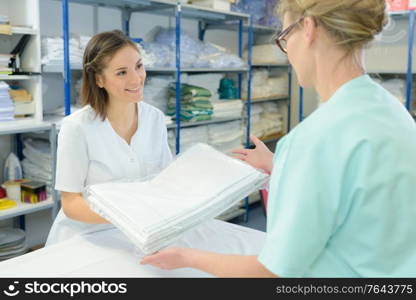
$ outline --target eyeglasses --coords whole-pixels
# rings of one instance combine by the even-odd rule
[[[287,48],[286,46],[287,42],[286,38],[288,35],[297,24],[303,21],[304,17],[301,17],[295,22],[286,28],[285,30],[277,32],[274,38],[274,41],[276,44],[281,50],[283,52],[286,54],[287,54]]]

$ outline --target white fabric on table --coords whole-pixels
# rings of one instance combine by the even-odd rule
[[[220,152],[205,144],[197,144],[182,154],[165,169],[154,178],[148,181],[120,183],[116,182],[92,185],[87,188],[87,200],[93,210],[107,219],[122,231],[146,254],[156,251],[168,245],[179,238],[181,234],[196,225],[210,218],[218,216],[227,209],[262,186],[267,178],[266,174],[238,160],[232,158]]]
[[[211,275],[201,271],[187,268],[169,271],[158,269],[148,265],[139,265],[140,258],[133,244],[117,229],[110,229],[78,236],[62,242],[0,263],[0,277],[35,277],[39,278],[49,277],[53,278],[66,277],[196,277],[207,277]],[[228,254],[257,255],[263,246],[266,233],[217,220],[210,220],[189,231],[172,246],[196,248],[202,250]]]

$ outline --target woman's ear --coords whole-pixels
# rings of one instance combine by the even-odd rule
[[[102,75],[98,74],[96,74],[95,77],[97,86],[100,88],[103,88],[104,87]]]
[[[318,28],[317,29],[317,24],[314,18],[310,17],[305,17],[303,24],[306,39],[308,42],[308,44],[312,44],[315,40],[317,36]]]

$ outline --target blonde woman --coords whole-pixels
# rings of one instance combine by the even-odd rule
[[[252,277],[414,277],[416,273],[416,199],[413,192],[416,182],[416,125],[407,111],[394,97],[365,74],[362,61],[363,48],[381,31],[387,20],[385,0],[280,0],[280,9],[284,30],[277,36],[276,43],[287,55],[295,70],[301,86],[314,88],[320,96],[321,106],[279,142],[273,159],[262,143],[255,138],[256,149],[236,151],[239,158],[266,170],[272,170],[268,207],[267,236],[264,247],[258,256],[225,255],[184,248],[166,249],[145,258],[141,262],[165,269],[192,267],[218,276],[231,277],[247,276]]]
[[[59,135],[58,142],[56,180],[55,188],[61,192],[62,208],[54,222],[48,237],[47,246],[84,233],[100,230],[112,226],[108,221],[91,210],[84,197],[85,187],[92,184],[120,180],[135,180],[153,175],[168,165],[172,159],[167,140],[167,132],[163,113],[156,108],[142,101],[146,74],[140,53],[135,43],[120,31],[111,31],[97,34],[88,42],[83,59],[83,75],[82,98],[85,105],[82,109],[64,119]]]

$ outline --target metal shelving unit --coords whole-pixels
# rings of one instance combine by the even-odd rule
[[[237,118],[216,118],[214,117],[213,119],[205,121],[191,122],[181,122],[181,128],[186,128],[198,126],[214,124],[222,123],[240,120],[242,119],[241,117]],[[166,127],[169,129],[173,129],[177,127],[177,125],[175,124],[171,124]]]
[[[34,116],[5,122],[0,122],[0,135],[15,135],[15,153],[22,158],[22,144],[20,135],[24,133],[43,132],[49,132],[49,140],[51,144],[52,166],[53,170],[55,165],[56,145],[56,135],[55,126],[50,123],[43,121],[42,102],[42,81],[39,75],[41,67],[40,58],[39,6],[38,0],[18,0],[14,1],[0,0],[0,4],[2,13],[8,15],[12,26],[11,35],[0,35],[0,39],[10,39],[11,41],[20,39],[22,35],[30,35],[30,40],[21,56],[21,66],[24,71],[32,72],[32,75],[0,75],[0,81],[17,81],[32,94],[36,106]],[[0,220],[10,219],[19,216],[20,228],[25,229],[25,215],[35,212],[52,208],[52,212],[51,217],[54,218],[57,212],[58,205],[56,192],[53,192],[46,200],[36,204],[19,203],[16,207],[9,209],[0,212]],[[15,24],[25,24],[25,26],[15,26]]]
[[[239,40],[239,51],[240,57],[242,57],[243,29],[243,23],[248,23],[250,18],[249,15],[232,12],[223,12],[207,8],[191,5],[176,3],[160,0],[122,0],[118,1],[106,0],[89,0],[85,1],[77,0],[62,0],[64,43],[64,66],[44,66],[43,72],[63,72],[65,89],[65,111],[66,115],[70,114],[70,101],[71,97],[70,90],[70,75],[71,69],[79,70],[82,68],[79,65],[71,67],[69,59],[69,47],[68,43],[69,33],[68,3],[70,2],[118,8],[122,11],[122,15],[125,33],[129,35],[130,24],[129,24],[132,12],[143,12],[161,15],[171,16],[175,15],[176,25],[176,68],[150,68],[146,70],[149,73],[174,73],[176,76],[176,88],[177,92],[176,103],[176,125],[173,127],[176,131],[176,153],[180,153],[180,129],[189,125],[181,126],[180,115],[180,95],[181,73],[206,73],[210,72],[239,73],[239,87],[241,96],[241,74],[245,72],[251,73],[251,65],[245,68],[227,68],[223,69],[191,68],[181,68],[180,60],[181,54],[180,44],[181,32],[181,22],[182,18],[196,19],[199,23],[199,37],[203,41],[205,30],[202,25],[214,22],[217,24],[230,22],[236,22],[240,25]],[[252,39],[252,30],[248,30],[250,40],[250,33]],[[204,121],[195,125],[203,125]],[[249,133],[249,122],[247,130]]]
[[[238,85],[239,89],[239,99],[241,95],[243,73],[248,73],[248,87],[251,86],[251,47],[253,39],[253,30],[252,19],[249,15],[233,12],[224,12],[198,6],[176,3],[170,1],[160,0],[60,0],[62,3],[64,48],[64,64],[61,66],[44,66],[42,72],[63,73],[64,79],[65,101],[65,114],[70,115],[71,84],[70,80],[71,76],[71,70],[82,70],[82,65],[71,66],[69,59],[69,17],[68,4],[69,2],[117,8],[121,10],[125,34],[129,35],[130,29],[130,19],[133,12],[144,12],[154,14],[169,16],[175,16],[176,48],[176,68],[149,68],[145,70],[149,73],[173,73],[176,77],[176,119],[174,124],[168,126],[169,129],[174,129],[176,134],[176,153],[180,153],[180,137],[181,129],[187,127],[197,126],[241,120],[241,118],[215,118],[209,121],[190,123],[183,123],[180,119],[180,99],[181,73],[207,73],[211,72],[234,73],[238,73],[239,80]],[[238,29],[238,42],[239,56],[242,57],[243,51],[243,33],[248,32],[248,40],[249,62],[248,67],[240,68],[222,68],[218,69],[196,68],[182,68],[180,63],[181,53],[180,41],[181,37],[181,22],[183,18],[198,19],[199,39],[203,41],[206,29],[205,24],[222,24],[226,27],[230,27],[229,22],[237,23]],[[247,139],[246,146],[249,147],[250,125],[250,89],[249,87],[247,97]],[[248,216],[248,207],[246,210],[246,216]]]

